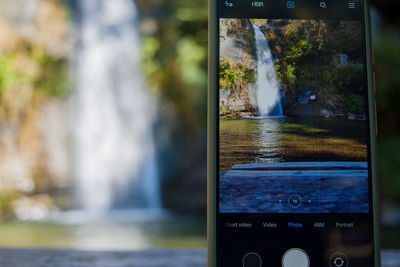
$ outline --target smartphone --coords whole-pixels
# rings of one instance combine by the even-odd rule
[[[369,6],[367,0],[330,0],[326,1],[304,0],[210,0],[209,51],[208,203],[209,267],[229,267],[233,266],[254,267],[268,266],[297,267],[365,267],[380,266],[379,227],[377,198],[376,139],[377,132],[372,49],[371,40]]]

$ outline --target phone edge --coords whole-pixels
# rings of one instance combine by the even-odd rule
[[[216,175],[217,161],[216,154],[217,126],[216,128],[217,119],[215,115],[217,111],[216,109],[217,105],[216,89],[217,55],[216,47],[217,49],[217,0],[208,0],[208,12],[209,16],[208,21],[208,131],[207,174],[207,232],[208,252],[207,257],[208,267],[216,267],[216,225],[217,227],[216,218]]]
[[[370,151],[371,155],[372,199],[373,222],[374,254],[375,263],[373,264],[377,267],[381,266],[380,223],[379,191],[378,181],[377,146],[377,137],[378,133],[376,113],[377,115],[376,105],[374,69],[373,50],[372,38],[371,21],[369,0],[364,0],[363,3],[365,34],[366,62],[368,93],[368,98],[370,125]]]

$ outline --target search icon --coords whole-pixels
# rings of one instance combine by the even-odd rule
[[[324,9],[328,8],[327,7],[327,6],[326,2],[320,2],[320,7]]]

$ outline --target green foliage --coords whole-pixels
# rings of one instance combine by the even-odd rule
[[[255,37],[253,32],[251,31],[249,31],[245,34],[247,34],[247,38],[252,42],[255,42]]]
[[[400,171],[400,139],[383,139],[378,142],[379,166],[380,188],[382,197],[386,199],[391,199],[395,201],[400,202],[400,179],[398,179]]]
[[[235,83],[244,76],[242,72],[240,72],[240,69],[232,69],[229,63],[222,63],[220,66],[220,70],[221,86],[224,86],[224,84],[228,84],[228,89],[229,89],[234,86]]]
[[[0,57],[0,122],[5,120],[10,121],[15,121],[23,110],[24,110],[29,103],[28,98],[32,95],[30,91],[37,72],[35,67],[30,61],[28,57],[28,59],[17,51],[10,51],[7,53],[3,53]]]
[[[294,85],[296,81],[296,77],[295,73],[296,69],[295,66],[291,65],[288,65],[287,68],[286,72],[287,74],[287,78],[289,82],[290,86],[294,86]]]
[[[240,64],[235,65],[230,62],[224,62],[220,64],[220,84],[221,88],[232,90],[241,90],[244,85],[248,84],[255,83],[256,80],[255,71],[247,68]]]
[[[400,53],[398,53],[400,45],[400,33],[398,29],[386,25],[381,21],[381,28],[375,28],[374,33],[375,59],[376,83],[376,95],[378,111],[378,126],[379,130],[378,143],[378,152],[379,174],[380,190],[381,198],[386,201],[400,203],[400,117],[397,115],[400,114],[400,105],[398,104],[400,97]]]
[[[13,218],[14,214],[13,213],[13,203],[17,198],[17,194],[14,192],[1,192],[0,195],[0,218],[5,219],[9,219]]]
[[[323,69],[321,79],[321,83],[325,91],[330,94],[339,97],[341,105],[340,107],[344,113],[361,114],[365,113],[365,93],[363,69],[362,65],[352,64],[347,65],[347,66],[339,68],[331,68],[327,67]]]
[[[21,83],[29,81],[31,75],[24,70],[17,67],[17,58],[15,53],[9,53],[11,54],[2,55],[0,58],[0,103],[2,98],[7,90],[11,90],[21,84]]]
[[[363,68],[361,54],[352,52],[361,50],[361,42],[347,40],[350,39],[360,40],[360,36],[354,34],[353,29],[361,26],[350,22],[346,23],[336,22],[327,23],[319,21],[303,21],[295,20],[289,22],[285,25],[281,26],[284,34],[279,38],[270,38],[270,46],[277,58],[276,70],[278,78],[283,85],[285,94],[289,96],[288,102],[292,101],[292,107],[297,95],[303,95],[312,89],[316,95],[320,95],[317,102],[322,106],[329,109],[335,108],[335,112],[344,114],[349,113],[361,114],[365,113],[365,103],[364,98],[365,92]],[[349,61],[347,65],[339,66],[339,57],[340,53],[348,53]]]
[[[154,1],[137,0],[142,12],[141,16],[144,21],[150,21],[156,25],[155,30],[145,34],[143,44],[144,54],[144,70],[150,84],[159,98],[161,105],[168,103],[173,105],[179,122],[183,124],[183,128],[188,131],[205,131],[207,123],[206,117],[207,109],[207,48],[208,24],[207,1],[200,0],[188,1],[183,0],[169,1],[159,1],[155,6]]]
[[[315,38],[319,38],[319,32],[321,25],[314,23],[316,22],[294,21],[286,25],[283,38],[271,38],[270,40],[272,49],[278,45],[283,52],[283,57],[279,61],[276,68],[278,77],[283,84],[286,85],[286,89],[289,90],[288,94],[295,94],[304,90],[301,85],[300,81],[307,79],[313,71],[312,66],[308,66],[309,62],[314,61],[319,54],[321,47],[321,42],[320,38],[316,42]]]
[[[268,21],[265,19],[250,19],[251,23],[255,25],[262,25],[266,23]]]
[[[66,59],[61,58],[61,59],[52,57],[42,49],[37,49],[32,55],[34,60],[38,65],[40,70],[35,80],[34,86],[35,90],[43,93],[47,97],[63,97],[67,96],[70,87],[70,83],[68,77],[68,63]]]
[[[240,117],[241,113],[240,111],[234,110],[229,110],[228,108],[224,107],[220,107],[219,110],[220,118],[223,119],[237,118]]]
[[[38,96],[43,99],[55,97],[63,97],[67,95],[69,86],[67,71],[68,68],[66,59],[54,57],[47,53],[42,46],[23,39],[16,41],[17,45],[8,51],[4,51],[0,57],[0,120],[15,121],[24,113]]]
[[[362,94],[364,90],[363,83],[364,83],[363,66],[354,64],[350,64],[346,66],[339,68],[334,68],[330,67],[324,68],[322,78],[323,84],[329,87],[334,91],[345,96],[353,94]]]
[[[344,103],[346,111],[345,109],[345,111],[354,114],[361,114],[365,113],[366,108],[366,104],[365,99],[363,96],[355,94],[350,94],[352,95],[348,95],[342,96],[342,103]]]
[[[207,77],[205,73],[201,68],[201,64],[203,60],[206,56],[203,48],[191,38],[184,38],[179,42],[178,53],[178,61],[182,68],[182,76],[184,83],[193,86],[206,86]]]
[[[297,43],[292,45],[290,49],[290,50],[287,51],[285,56],[287,60],[295,62],[294,61],[297,59],[308,56],[309,55],[316,55],[317,53],[315,47],[310,43],[305,40],[299,40]]]
[[[400,132],[400,123],[398,114],[400,114],[400,105],[398,104],[400,97],[400,55],[399,51],[400,43],[400,33],[389,27],[384,26],[381,31],[377,32],[375,43],[375,59],[376,81],[377,93],[378,115],[379,119],[378,119],[380,134],[387,136],[399,136]]]

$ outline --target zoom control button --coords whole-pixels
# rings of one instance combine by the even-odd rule
[[[260,256],[256,253],[252,252],[250,253],[249,253],[244,256],[242,261],[243,267],[262,267],[262,260]]]
[[[333,267],[347,267],[348,265],[348,260],[347,256],[343,253],[339,252],[337,252],[331,256],[330,261],[330,266]]]
[[[300,196],[298,195],[291,195],[288,200],[289,204],[292,208],[297,208],[301,206],[302,202],[302,200]]]

